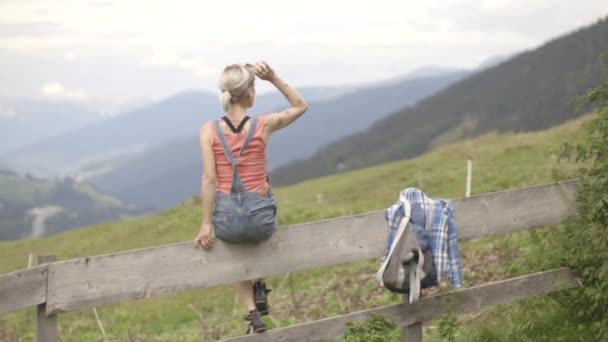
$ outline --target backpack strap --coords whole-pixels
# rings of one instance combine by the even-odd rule
[[[383,277],[390,260],[400,239],[401,239],[409,223],[411,216],[411,204],[406,200],[402,202],[403,206],[404,216],[400,219],[397,230],[393,238],[389,251],[382,262],[381,266],[376,275],[376,280],[381,286],[385,286],[384,285]],[[390,220],[389,223],[390,226]]]
[[[255,132],[258,122],[257,118],[253,118],[249,129],[247,135],[239,152],[237,156],[234,157],[231,150],[226,141],[224,134],[220,128],[218,120],[214,120],[214,126],[225,155],[231,165],[233,170],[233,174],[231,188],[231,193],[235,193],[244,192],[245,188],[243,183],[237,172],[237,166],[238,160],[245,150],[249,144]]]

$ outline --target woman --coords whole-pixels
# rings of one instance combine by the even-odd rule
[[[195,247],[202,247],[208,251],[213,247],[212,228],[217,238],[229,242],[259,242],[269,239],[276,229],[276,206],[269,184],[266,167],[266,147],[271,135],[275,132],[291,124],[307,110],[307,104],[299,93],[280,79],[269,65],[263,61],[250,66],[232,65],[225,68],[220,77],[218,84],[221,91],[220,99],[225,115],[221,120],[211,121],[200,128],[200,140],[203,162],[202,191],[202,202],[203,220],[198,234],[194,240]],[[266,297],[267,290],[261,280],[255,282],[243,281],[235,284],[236,293],[248,312],[245,318],[251,323],[248,332],[262,332],[267,329],[260,316],[268,313],[269,306]],[[289,101],[290,107],[280,112],[250,118],[247,114],[247,109],[253,106],[255,97],[254,76],[272,83]]]

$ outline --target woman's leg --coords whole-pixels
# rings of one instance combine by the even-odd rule
[[[235,284],[235,290],[238,297],[243,306],[244,306],[248,312],[256,309],[253,292],[253,285],[251,281],[242,281]]]
[[[268,315],[270,308],[268,301],[267,295],[271,290],[267,289],[263,278],[261,278],[254,281],[253,286],[254,300],[257,310],[263,315]]]
[[[253,285],[251,281],[243,281],[235,284],[235,289],[238,297],[247,310],[248,314],[244,317],[246,321],[249,321],[249,325],[247,330],[247,334],[253,333],[257,333],[266,331],[267,327],[263,321],[260,312],[256,308],[255,302],[254,300]]]

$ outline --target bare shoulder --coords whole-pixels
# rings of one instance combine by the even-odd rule
[[[268,124],[268,118],[270,114],[271,113],[267,113],[265,114],[261,114],[256,117],[258,121],[258,123],[261,123],[265,128]]]
[[[208,121],[208,122],[202,125],[199,129],[199,134],[201,141],[211,141],[213,137],[213,131],[212,124],[213,126],[213,121]]]

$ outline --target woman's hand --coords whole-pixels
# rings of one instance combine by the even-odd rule
[[[272,82],[273,81],[277,78],[276,74],[272,68],[265,61],[261,61],[257,63],[256,64],[250,67],[252,67],[255,74],[257,76],[261,79],[264,80]]]
[[[272,133],[289,125],[305,113],[309,106],[298,91],[290,86],[276,75],[273,69],[265,62],[261,61],[250,67],[254,70],[255,74],[261,79],[270,81],[285,97],[291,106],[281,112],[266,115],[266,119],[262,136],[266,142]]]
[[[198,234],[194,240],[194,244],[195,248],[198,248],[202,246],[203,248],[204,249],[208,251],[212,249],[213,245],[213,240],[210,235],[211,229],[211,224],[207,223],[203,223]]]

